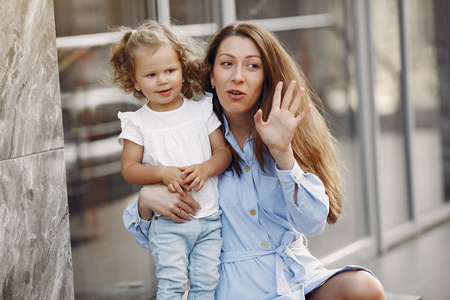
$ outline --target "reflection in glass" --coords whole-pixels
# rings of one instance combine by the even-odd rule
[[[401,100],[401,84],[400,80],[401,64],[398,6],[397,1],[373,1],[371,5],[371,14],[373,31],[374,77],[374,99],[380,126],[380,132],[378,138],[378,165],[379,199],[381,203],[381,226],[383,230],[391,229],[409,219],[409,213],[407,187],[405,150],[403,120]]]
[[[60,64],[61,96],[65,142],[65,153],[71,236],[75,289],[77,297],[90,294],[104,284],[115,284],[119,282],[140,281],[140,289],[154,289],[155,281],[149,252],[139,247],[122,225],[122,213],[127,204],[135,198],[138,187],[126,183],[122,178],[120,170],[121,148],[117,141],[121,128],[117,116],[117,111],[133,111],[138,109],[142,104],[113,86],[102,83],[106,80],[107,47],[101,48],[94,47],[89,49],[78,49],[67,51],[60,51]],[[127,256],[132,254],[132,260]]]
[[[120,170],[121,148],[117,141],[121,128],[117,115],[118,111],[134,111],[143,105],[131,96],[125,94],[108,82],[109,58],[109,45],[105,46],[79,47],[58,50],[58,58],[59,66],[65,142],[65,151],[72,251],[74,274],[75,294],[77,299],[95,299],[102,297],[124,295],[154,295],[156,288],[155,270],[150,253],[139,246],[123,226],[122,217],[123,210],[135,198],[139,187],[130,185],[123,180]],[[100,1],[55,0],[56,29],[59,36],[109,33],[108,25],[124,25],[133,26],[152,15],[149,5],[152,1],[126,1],[122,0]]]
[[[294,0],[285,0],[281,1],[275,0],[236,0],[236,10],[237,18],[242,20],[257,19],[288,17],[323,13],[331,6],[333,5],[332,1],[300,0],[302,1]],[[335,2],[342,3],[341,1],[337,1]]]
[[[188,1],[182,0],[169,0],[170,8],[170,14],[172,19],[176,20],[176,22],[185,25],[193,24],[214,23],[219,23],[219,0],[192,0]]]
[[[439,66],[438,52],[439,48],[435,46],[439,41],[438,37],[439,31],[445,28],[435,13],[439,14],[435,1],[411,1],[409,10],[410,14],[407,19],[409,28],[410,54],[410,77],[411,81],[410,88],[410,95],[414,112],[415,128],[413,138],[413,162],[415,201],[416,208],[418,215],[432,208],[436,208],[443,200],[443,171],[440,126],[440,96],[441,85],[448,87],[448,82],[444,81],[445,77],[439,77],[440,68],[445,68],[445,64]],[[443,97],[448,97],[448,93]]]
[[[57,37],[80,35],[90,34],[104,32],[108,31],[108,26],[113,25],[135,26],[141,21],[147,18],[154,18],[155,14],[154,1],[132,0],[54,0],[55,18]]]

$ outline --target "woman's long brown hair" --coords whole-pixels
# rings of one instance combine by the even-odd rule
[[[286,51],[276,37],[270,32],[254,24],[242,22],[230,24],[218,32],[213,38],[208,48],[204,62],[206,67],[203,77],[203,84],[205,91],[213,93],[214,110],[223,125],[223,112],[218,98],[210,82],[210,74],[214,65],[218,49],[223,40],[231,36],[240,36],[249,38],[254,42],[261,54],[265,78],[261,94],[258,101],[263,113],[263,119],[266,121],[271,109],[274,91],[277,83],[283,81],[283,95],[291,79],[297,81],[297,87],[302,87],[306,90],[299,108],[300,113],[308,104],[312,104],[313,108],[296,129],[291,145],[296,160],[304,172],[312,173],[319,177],[323,183],[329,199],[330,207],[327,222],[333,224],[337,221],[342,211],[342,199],[343,195],[342,180],[339,174],[339,162],[334,144],[335,140],[331,135],[321,114],[323,109],[321,100],[309,83],[299,66]],[[270,153],[256,130],[252,128],[252,132],[254,139],[254,152],[259,163],[263,170],[267,163],[266,159]],[[239,164],[241,159],[231,146],[233,157],[232,168],[239,176],[242,172]]]

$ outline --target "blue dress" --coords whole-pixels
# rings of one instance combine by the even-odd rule
[[[329,205],[329,201],[323,184],[317,176],[303,172],[296,162],[291,170],[283,171],[278,169],[272,159],[268,159],[264,173],[253,154],[253,138],[249,138],[241,149],[234,138],[225,120],[225,137],[239,154],[243,160],[241,167],[243,171],[240,177],[234,172],[229,170],[221,174],[219,180],[219,204],[222,211],[222,232],[223,244],[219,269],[220,279],[216,290],[215,299],[221,300],[226,299],[240,300],[259,299],[264,300],[303,299],[305,295],[321,285],[333,275],[343,271],[364,269],[358,266],[347,266],[341,269],[328,270],[309,252],[305,235],[311,236],[321,234],[325,228]],[[124,212],[124,224],[133,235],[138,243],[148,249],[148,230],[150,223],[139,218],[136,199]]]

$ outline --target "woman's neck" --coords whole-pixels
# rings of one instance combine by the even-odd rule
[[[254,126],[253,116],[232,114],[230,115],[225,114],[228,124],[229,129],[232,133],[234,137],[241,149],[243,149],[245,142],[249,137]]]

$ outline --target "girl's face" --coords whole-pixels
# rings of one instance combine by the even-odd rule
[[[133,80],[136,89],[140,89],[149,101],[147,106],[156,111],[169,111],[178,108],[181,104],[181,99],[179,96],[182,87],[183,81],[182,67],[177,53],[171,45],[163,45],[156,48],[152,47],[140,47],[135,52],[135,76]]]
[[[219,100],[223,108],[225,116],[229,117],[241,115],[248,117],[253,116],[256,112],[258,107],[257,102],[261,94],[264,78],[264,73],[261,55],[255,44],[250,38],[239,36],[231,36],[224,39],[221,43],[217,52],[213,69],[210,75],[211,84],[214,86]]]

